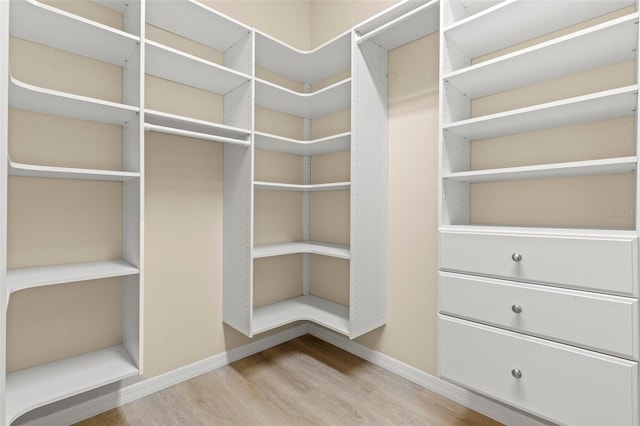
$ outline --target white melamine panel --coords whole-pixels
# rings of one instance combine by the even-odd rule
[[[255,309],[253,315],[253,334],[264,332],[293,322],[307,320],[328,328],[341,334],[349,335],[349,308],[345,306],[311,295],[306,295],[270,305],[265,306]]]
[[[57,167],[34,165],[18,163],[9,161],[8,174],[14,176],[24,176],[50,178],[73,179],[112,181],[123,181],[132,179],[136,179],[140,177],[140,173],[136,172],[115,171],[103,170]]]
[[[301,242],[285,243],[256,246],[253,251],[253,257],[258,258],[284,255],[301,253],[305,253],[322,255],[346,259],[350,259],[350,251],[349,246],[345,245],[313,241],[299,241]]]
[[[584,30],[508,54],[491,60],[450,73],[443,77],[446,84],[453,86],[468,97],[473,99],[543,81],[558,78],[566,75],[634,59],[637,44],[638,14],[634,13]],[[590,51],[588,55],[583,52]]]
[[[614,174],[634,172],[637,168],[637,157],[625,157],[618,158],[561,163],[557,163],[541,165],[470,171],[465,172],[443,173],[442,176],[445,179],[451,179],[470,183],[506,181],[529,179],[558,178],[580,176]]]
[[[440,25],[439,18],[439,0],[421,1],[400,2],[395,8],[391,8],[355,27],[355,31],[359,35],[358,44],[370,39],[378,45],[388,50],[398,47],[435,32],[439,30]]]
[[[573,25],[634,4],[634,0],[595,0],[585,1],[565,0],[543,1],[519,0],[507,0],[458,22],[444,29],[444,36],[455,42],[458,47],[464,51],[469,58],[475,58],[494,51]]]
[[[145,123],[157,126],[176,129],[213,136],[220,136],[225,138],[236,139],[243,142],[248,142],[250,134],[249,130],[202,120],[153,110],[145,109]]]
[[[73,282],[131,275],[139,274],[139,269],[121,260],[114,260],[112,261],[106,261],[61,265],[11,269],[7,271],[7,288],[9,293],[30,288],[51,285]]]
[[[320,155],[344,151],[350,150],[350,143],[351,133],[347,132],[319,139],[311,140],[297,140],[278,136],[260,132],[255,132],[254,138],[256,148],[261,149],[308,157],[316,155]]]
[[[9,87],[9,107],[12,108],[78,119],[118,125],[123,125],[129,121],[137,118],[138,107],[101,100],[33,86],[22,82],[11,77]]]
[[[638,295],[637,272],[637,236],[603,236],[595,237],[577,233],[564,235],[546,235],[542,232],[518,235],[505,232],[488,233],[480,232],[454,232],[446,230],[440,233],[440,266],[442,270],[464,272],[474,274],[512,279],[517,281],[536,282],[559,286],[625,295]],[[518,254],[522,257],[520,261],[513,260]]]
[[[259,31],[256,31],[256,65],[296,81],[311,84],[319,82],[350,69],[350,33],[345,33],[310,51],[301,51],[271,37]]]
[[[255,83],[256,97],[255,104],[271,109],[304,118],[315,118],[350,107],[351,79],[346,79],[325,88],[312,93],[300,93],[276,85],[260,79],[256,79]]]
[[[441,313],[459,317],[521,332],[627,358],[638,359],[638,299],[629,298],[555,288],[546,286],[525,284],[487,278],[441,272],[440,276],[439,305]]]
[[[605,91],[518,109],[450,123],[443,123],[443,129],[445,136],[449,132],[470,140],[476,140],[496,137],[548,128],[552,128],[629,116],[634,114],[636,109],[638,86],[634,85]]]
[[[7,426],[20,415],[32,409],[52,403],[138,374],[137,368],[123,346],[117,346],[15,372],[7,375],[7,381],[6,402],[7,406],[6,422]]]
[[[140,38],[113,28],[69,13],[34,0],[12,0],[10,6],[10,34],[16,37],[120,66],[124,66],[126,61],[137,49]]]
[[[298,184],[289,184],[270,182],[264,182],[256,181],[254,184],[256,189],[269,190],[299,191],[304,192],[327,191],[335,191],[350,190],[350,182],[343,182],[320,184],[310,184],[306,185]]]
[[[93,3],[99,4],[101,6],[108,8],[117,12],[123,13],[130,5],[129,0],[89,0]]]
[[[543,340],[440,315],[439,320],[439,371],[441,376],[463,386],[557,423],[576,425],[630,425],[638,423],[638,363]],[[512,370],[520,370],[521,378],[514,377]]]
[[[0,2],[0,421],[6,421],[6,402],[4,397],[6,390],[6,352],[7,342],[6,323],[9,293],[8,295],[6,274],[7,270],[7,227],[8,193],[8,122],[9,106],[8,108],[9,75],[9,2]]]
[[[155,0],[146,1],[146,22],[189,39],[193,40],[221,51],[225,51],[252,31],[250,28],[194,0],[177,0],[173,1]]]
[[[147,39],[145,53],[145,73],[201,89],[221,94],[225,94],[239,86],[251,80],[250,76],[197,57],[149,40]]]

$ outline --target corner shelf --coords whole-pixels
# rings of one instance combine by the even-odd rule
[[[307,192],[330,191],[342,191],[350,189],[350,182],[343,182],[320,184],[311,184],[307,185],[303,184],[291,184],[268,182],[254,181],[254,185],[255,189],[268,190],[275,190],[292,191]]]
[[[255,79],[255,100],[256,104],[264,107],[300,117],[313,119],[337,111],[350,107],[351,97],[351,79],[349,78],[312,93],[299,93],[279,86],[260,79]]]
[[[638,158],[634,156],[618,158],[560,163],[531,166],[471,171],[463,172],[443,173],[443,179],[455,180],[470,183],[509,181],[531,179],[540,179],[596,175],[617,174],[628,173],[636,171]]]
[[[444,81],[472,99],[571,74],[634,59],[637,45],[638,13],[633,14],[617,19],[509,54],[444,75]],[[597,55],[584,55],[586,49],[594,49],[601,53]]]
[[[145,42],[146,50],[145,73],[164,79],[173,81],[193,87],[223,95],[252,80],[250,76],[197,57],[149,40]]]
[[[255,132],[254,135],[255,148],[260,149],[301,156],[311,156],[327,154],[350,150],[351,140],[351,132],[342,133],[323,138],[312,140],[297,140],[278,136],[260,132]]]
[[[47,5],[34,0],[17,0],[11,2],[10,27],[10,32],[12,36],[116,65],[123,66],[133,53],[137,50],[141,38],[113,28],[69,13]]]
[[[463,138],[473,140],[503,136],[516,133],[522,133],[539,129],[559,127],[582,123],[623,117],[635,114],[637,98],[638,85],[624,87],[533,106],[450,123],[443,123],[443,132],[450,132]]]
[[[350,246],[344,245],[313,241],[301,241],[299,242],[284,243],[256,246],[253,250],[253,258],[260,258],[284,255],[306,253],[315,254],[345,259],[350,259]]]
[[[328,328],[343,335],[349,335],[349,307],[312,295],[305,295],[273,304],[254,309],[253,314],[253,333],[258,334],[284,325],[303,320],[307,320]]]
[[[9,86],[9,107],[17,109],[72,118],[122,126],[131,120],[135,119],[139,111],[138,107],[106,101],[34,86],[10,77]]]
[[[30,368],[7,374],[6,383],[6,417],[5,421],[7,425],[21,415],[32,409],[64,399],[104,385],[138,375],[138,370],[124,346],[120,345]]]
[[[455,23],[443,29],[443,36],[452,41],[470,58],[475,58],[519,43],[605,14],[635,4],[634,0],[610,0],[602,2],[584,1],[571,3],[571,13],[566,13],[567,3],[562,1],[546,1],[542,2],[517,0],[507,0]],[[487,28],[497,29],[487,33]]]
[[[18,163],[9,160],[8,169],[9,175],[14,176],[71,179],[110,181],[124,181],[132,179],[136,179],[140,177],[140,172],[115,171],[103,170],[74,168],[45,166]]]

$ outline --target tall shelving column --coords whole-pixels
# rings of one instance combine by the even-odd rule
[[[144,6],[142,2],[105,2],[106,6],[122,14],[124,32],[53,7],[29,0],[18,0],[2,4],[2,88],[1,145],[2,197],[2,250],[0,291],[2,295],[2,328],[0,342],[2,349],[0,373],[0,423],[9,424],[26,411],[139,374],[139,317],[141,253],[140,245],[142,196],[141,190],[143,148],[141,144],[143,91],[140,41],[144,36],[143,22]],[[120,182],[122,194],[122,259],[70,264],[59,264],[7,269],[7,188],[9,175],[16,178],[60,179],[62,183],[77,180]],[[49,362],[6,374],[6,335],[7,311],[12,293],[35,288],[105,278],[122,278],[122,344]],[[8,157],[8,108],[36,113],[122,126],[122,170],[107,170],[18,163]],[[39,44],[71,54],[89,58],[122,67],[122,102],[114,102],[36,86],[19,81],[10,75],[8,57],[8,36]]]
[[[523,0],[472,2],[461,0],[443,0],[441,23],[440,264],[439,373],[443,378],[553,422],[564,424],[638,424],[639,295],[638,282],[638,225],[637,218],[612,217],[608,224],[606,212],[620,205],[637,207],[638,121],[638,4],[635,0],[538,2]],[[529,205],[538,216],[516,206],[493,205],[487,200],[510,188],[520,189],[510,203],[538,200],[548,191],[564,197],[552,206]],[[537,153],[540,158],[524,158],[514,147]],[[500,147],[489,160],[481,155],[493,144]],[[624,194],[624,200],[607,198],[613,192]],[[583,202],[583,211],[563,201]],[[557,146],[544,145],[550,138]],[[489,206],[493,211],[476,211]],[[579,190],[581,198],[571,198]],[[540,207],[556,207],[555,212]]]

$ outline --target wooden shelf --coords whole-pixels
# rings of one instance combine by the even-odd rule
[[[315,254],[346,259],[350,259],[350,251],[349,246],[345,245],[335,244],[313,241],[301,241],[299,242],[285,243],[256,246],[253,250],[253,258],[259,258],[302,253]]]
[[[301,51],[277,40],[259,31],[256,31],[256,66],[262,67],[281,75],[299,82],[313,84],[324,80],[350,69],[351,53],[351,36],[349,31],[310,51]]]
[[[9,88],[9,107],[11,108],[84,120],[93,121],[121,126],[136,118],[139,108],[133,106],[106,101],[33,86],[10,77]]]
[[[7,270],[7,289],[9,294],[14,292],[31,288],[74,282],[107,278],[139,274],[139,269],[121,260],[115,260],[113,261],[106,261],[61,265],[11,269]]]
[[[123,346],[119,345],[101,350],[22,370],[7,375],[6,382],[6,424],[8,425],[19,416],[30,410],[130,377],[137,376],[138,370],[131,358]]]
[[[351,95],[351,79],[346,79],[318,91],[311,93],[299,93],[276,85],[260,79],[255,79],[255,88],[256,104],[268,108],[296,116],[310,119],[326,115],[350,107]]]
[[[172,128],[213,136],[220,136],[226,138],[235,139],[243,143],[248,144],[251,132],[248,130],[216,123],[173,114],[147,109],[145,109],[144,122],[150,124],[165,127]]]
[[[278,327],[284,325],[303,320],[307,320],[328,328],[343,335],[349,335],[349,306],[342,305],[311,295],[306,295],[254,309],[253,316],[253,324],[252,328],[253,334],[261,333]]]
[[[343,182],[320,184],[310,184],[306,185],[302,184],[290,184],[270,182],[255,181],[254,184],[255,189],[264,190],[298,191],[303,192],[332,191],[342,191],[350,189],[350,182]]]
[[[629,86],[543,104],[451,123],[443,125],[444,132],[449,132],[470,140],[476,140],[496,137],[548,128],[559,127],[588,122],[598,121],[629,116],[635,114],[637,99],[638,85]]]
[[[137,51],[140,38],[105,25],[92,21],[33,0],[19,0],[11,2],[10,25],[10,32],[12,36],[113,64],[123,66],[128,58]]]
[[[240,40],[251,32],[250,28],[194,0],[184,0],[180,1],[150,1],[146,3],[146,22],[189,39],[223,52]]]
[[[600,2],[590,1],[573,1],[569,0],[539,1],[507,0],[458,22],[444,29],[444,35],[448,40],[452,41],[471,59],[538,37],[605,14],[635,4],[634,0],[609,0]],[[569,8],[572,13],[566,13]],[[493,31],[486,31],[489,27]]]
[[[147,40],[145,44],[146,48],[145,72],[154,76],[223,95],[250,81],[251,77],[247,75],[166,46]]]
[[[520,167],[449,173],[443,173],[443,178],[471,183],[506,181],[533,179],[556,178],[595,175],[629,173],[637,170],[637,156],[629,157],[595,160],[548,164],[543,165]]]
[[[260,132],[255,132],[254,136],[255,148],[295,155],[304,156],[312,156],[347,151],[350,149],[351,132],[347,132],[319,139],[311,140],[307,141],[303,140],[296,140]]]
[[[359,35],[358,44],[370,40],[386,49],[390,50],[438,31],[440,26],[439,0],[417,0],[419,1],[402,2],[391,8],[375,16],[356,27],[355,31]]]
[[[637,44],[638,12],[630,15],[565,36],[457,71],[444,76],[445,83],[449,84],[468,97],[473,99],[531,84],[560,77],[587,70],[634,59]],[[585,55],[584,51],[589,51],[590,55]]]
[[[87,169],[61,167],[45,166],[17,163],[9,160],[8,171],[9,175],[14,176],[39,177],[44,178],[78,179],[87,180],[112,181],[123,181],[140,178],[140,172],[111,171],[107,170]]]

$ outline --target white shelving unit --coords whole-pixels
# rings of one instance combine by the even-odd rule
[[[143,89],[141,64],[144,49],[140,46],[144,36],[141,1],[129,1],[127,8],[120,2],[110,2],[110,6],[125,14],[124,32],[33,0],[16,0],[2,3],[0,8],[2,52],[0,59],[0,76],[2,80],[0,130],[0,181],[2,185],[0,206],[2,254],[0,261],[1,328],[0,339],[0,423],[8,425],[27,411],[139,374],[139,315],[141,262],[140,221],[142,216],[144,147],[141,140],[142,132]],[[7,190],[9,177],[49,179],[111,181],[120,182],[122,189],[122,218],[123,234],[122,259],[97,261],[85,263],[25,267],[16,269],[7,269]],[[118,277],[122,279],[122,344],[104,349],[77,355],[9,373],[6,364],[6,326],[11,294],[39,287]],[[122,126],[122,170],[60,167],[43,164],[27,164],[9,159],[8,109],[13,109]],[[10,75],[8,40],[10,36],[40,44],[55,49],[122,67],[123,73],[122,104],[28,84]]]
[[[639,15],[637,1],[539,1],[516,0],[490,1],[442,0],[441,28],[440,243],[440,356],[439,373],[443,378],[556,423],[567,424],[619,422],[638,425],[637,337],[627,332],[637,328],[637,222],[634,229],[520,226],[491,226],[474,223],[471,200],[474,184],[556,178],[626,174],[637,180],[637,128],[634,137],[635,155],[487,169],[472,169],[473,143],[494,137],[506,143],[523,135],[533,137],[548,129],[633,117],[637,127],[638,79],[631,85],[485,115],[472,115],[472,103],[478,99],[519,89],[629,61],[637,61]],[[565,361],[579,353],[594,360],[606,352],[617,356],[601,359],[587,370],[581,370],[576,359],[569,361],[576,375],[604,373],[612,365],[626,365],[625,373],[607,385],[606,404],[590,409],[583,403],[595,390],[585,384],[570,394],[563,383],[574,383]],[[620,318],[616,353],[606,335],[616,332],[610,327],[602,335],[580,317],[581,310],[601,325],[604,318]],[[478,288],[499,306],[471,308],[467,301]],[[603,19],[604,15],[635,5],[637,9],[622,16]],[[559,303],[566,293],[571,295],[572,304]],[[558,379],[556,385],[542,376],[546,373]],[[563,400],[562,407],[554,407],[550,400]],[[492,373],[491,384],[485,375],[484,371]],[[526,353],[536,357],[526,362]],[[537,312],[544,312],[544,317],[535,318]],[[533,40],[545,35],[545,42]],[[541,354],[553,346],[553,353]]]

